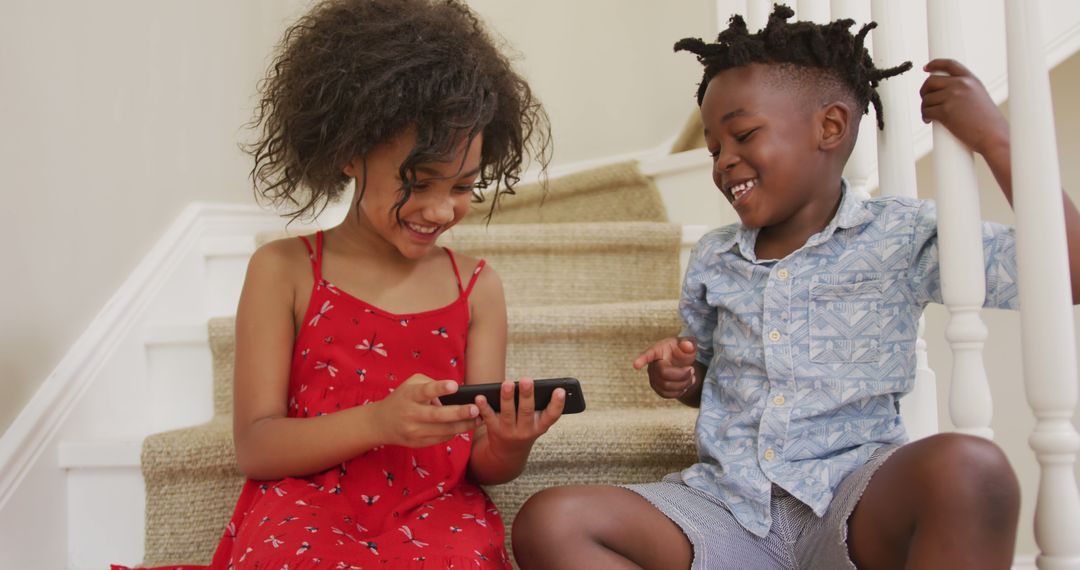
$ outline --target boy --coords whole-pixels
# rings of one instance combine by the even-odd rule
[[[841,173],[855,143],[860,117],[872,103],[883,126],[876,84],[911,67],[877,70],[862,44],[873,23],[852,37],[850,19],[823,25],[787,21],[793,11],[778,5],[765,29],[752,35],[737,15],[713,45],[687,38],[675,46],[696,54],[706,70],[697,95],[716,184],[738,213],[742,224],[710,231],[696,246],[687,271],[680,308],[685,324],[682,338],[662,339],[635,359],[635,368],[647,367],[651,385],[658,394],[701,409],[696,430],[700,462],[657,483],[622,487],[582,486],[549,489],[531,498],[518,515],[513,534],[515,556],[523,569],[546,568],[1008,568],[1012,561],[1019,506],[1019,485],[1004,455],[991,441],[945,433],[907,445],[897,400],[913,386],[917,322],[926,303],[941,302],[935,210],[932,203],[899,198],[861,199],[848,192]],[[959,63],[936,59],[924,70],[946,74],[931,76],[922,87],[924,121],[938,120],[986,160],[1011,201],[1008,127],[979,82]],[[1015,237],[1010,227],[983,224],[988,307],[1017,307]],[[1074,300],[1079,298],[1080,225],[1075,207],[1065,200]]]

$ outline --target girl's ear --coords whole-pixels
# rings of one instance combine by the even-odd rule
[[[845,102],[835,101],[822,108],[818,113],[819,123],[819,150],[830,151],[840,147],[848,140],[852,127],[852,110]]]
[[[343,173],[350,178],[357,178],[362,175],[364,162],[361,158],[357,158],[345,164],[343,168]]]

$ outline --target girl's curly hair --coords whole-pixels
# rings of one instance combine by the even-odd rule
[[[416,166],[448,158],[459,141],[483,134],[481,168],[473,201],[483,202],[482,189],[493,187],[491,212],[502,194],[513,194],[527,151],[545,168],[550,156],[550,128],[547,116],[524,79],[516,73],[470,10],[455,0],[326,0],[318,4],[285,32],[274,60],[259,87],[261,98],[250,126],[260,131],[258,140],[244,147],[256,159],[251,175],[257,193],[276,206],[288,205],[291,220],[317,213],[342,194],[349,181],[342,168],[379,144],[414,128],[417,143],[399,169],[403,187],[395,214],[408,201],[416,180]],[[360,197],[366,185],[366,179],[359,184]]]
[[[675,44],[674,51],[688,51],[698,56],[698,61],[706,67],[697,92],[698,105],[702,103],[707,86],[713,77],[728,69],[761,63],[817,72],[812,81],[839,82],[854,100],[862,113],[868,112],[868,104],[872,104],[876,112],[878,129],[884,129],[883,113],[876,89],[881,80],[901,74],[912,67],[911,61],[885,70],[877,68],[864,45],[866,36],[877,25],[874,21],[865,25],[853,36],[848,29],[855,23],[853,19],[842,19],[826,24],[802,21],[787,23],[795,12],[786,5],[776,4],[766,26],[757,33],[750,34],[743,18],[738,15],[731,16],[728,28],[719,34],[715,43],[708,44],[697,38],[685,38]]]

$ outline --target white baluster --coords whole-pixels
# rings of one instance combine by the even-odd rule
[[[1038,422],[1029,441],[1042,468],[1035,517],[1035,537],[1041,551],[1036,564],[1043,569],[1080,569],[1080,502],[1074,470],[1080,438],[1071,422],[1078,400],[1075,335],[1070,304],[1069,275],[1058,162],[1048,76],[1044,53],[1038,2],[1006,0],[1006,21],[1012,143],[1011,152],[1019,266],[1023,363],[1026,394]]]
[[[878,181],[880,193],[885,196],[917,197],[914,138],[911,126],[914,122],[911,98],[914,94],[899,76],[882,82],[877,90],[881,100],[885,118],[885,129],[877,132]],[[905,426],[912,441],[938,433],[938,406],[935,374],[929,366],[923,332],[925,328],[925,318],[920,318],[916,350],[916,372],[913,390],[901,403]],[[904,61],[904,41],[906,34],[904,27],[903,6],[895,1],[875,0],[871,3],[872,19],[882,24],[871,32],[876,66],[891,67]],[[864,122],[874,125],[871,117],[866,117]]]
[[[954,355],[949,406],[951,417],[959,432],[993,438],[990,426],[992,403],[982,355],[987,330],[979,314],[985,298],[985,274],[978,192],[971,152],[942,126],[936,123],[933,127],[935,178],[937,190],[940,265],[943,299],[951,314],[945,333]],[[927,0],[930,57],[963,60],[960,29],[963,17],[959,0]]]
[[[741,15],[746,15],[746,0],[714,0],[717,29],[717,33],[728,28],[729,21],[732,15],[738,14]],[[707,39],[711,41],[715,39],[714,35]]]
[[[796,10],[796,14],[799,21],[810,21],[821,24],[827,23],[831,20],[829,0],[798,0]]]
[[[754,33],[765,27],[772,10],[773,2],[769,0],[746,0],[745,20],[750,33]]]
[[[876,120],[871,109],[869,115],[863,116],[860,125],[857,142],[847,163],[843,173],[853,191],[863,194],[868,195],[874,186],[876,147]],[[856,22],[852,27],[852,33],[856,33],[860,27],[870,21],[870,8],[864,0],[831,0],[831,16],[836,19],[849,18]]]

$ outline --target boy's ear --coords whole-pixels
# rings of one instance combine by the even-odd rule
[[[828,104],[818,112],[819,136],[819,150],[830,151],[842,146],[848,140],[852,127],[852,112],[850,107],[842,101],[835,101]]]

